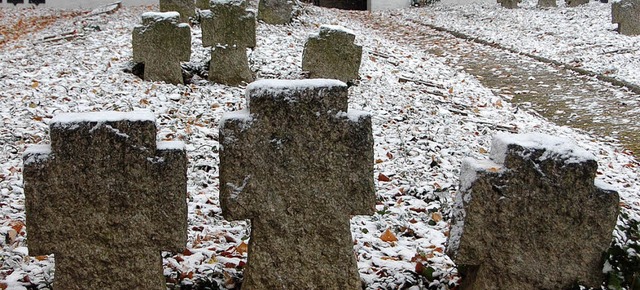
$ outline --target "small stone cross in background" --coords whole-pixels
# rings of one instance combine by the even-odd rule
[[[355,258],[349,220],[352,215],[373,214],[376,201],[373,177],[373,140],[370,114],[347,110],[348,97],[346,84],[336,80],[302,80],[288,81],[265,80],[252,83],[247,87],[248,111],[224,114],[219,134],[223,148],[220,153],[220,191],[223,216],[228,219],[251,219],[251,236],[242,290],[269,289],[362,289]]]
[[[304,48],[302,64],[302,70],[308,72],[310,78],[322,78],[335,79],[347,82],[354,80],[359,79],[359,71],[361,63],[362,51],[362,47],[353,43],[356,36],[354,32],[343,27],[339,26],[323,25],[320,29],[319,33],[311,36],[307,41]]]
[[[242,0],[212,0],[210,3],[210,10],[205,10],[201,11],[202,24],[202,38],[203,46],[211,46],[211,58],[209,66],[209,74],[208,79],[213,82],[229,85],[238,85],[244,83],[248,83],[254,80],[253,74],[249,66],[247,54],[247,48],[254,48],[256,45],[256,22],[254,12],[246,10],[246,1]]]
[[[293,0],[260,0],[258,7],[258,20],[260,20],[267,24],[277,25],[290,23],[292,19],[293,7]]]
[[[613,2],[612,5],[612,23],[618,23],[618,30],[620,34],[631,36],[640,35],[640,0],[621,0],[623,1]]]
[[[169,12],[174,11],[180,13],[180,22],[189,23],[190,18],[194,17],[196,13],[196,5],[194,0],[159,0],[159,8],[161,12]]]
[[[603,254],[609,247],[617,218],[619,198],[615,191],[605,190],[593,184],[598,166],[594,156],[574,144],[571,140],[542,134],[531,133],[522,135],[498,134],[492,142],[491,160],[463,159],[460,181],[460,190],[457,195],[453,212],[453,220],[447,252],[456,263],[463,278],[460,289],[511,289],[526,290],[549,289],[569,289],[577,283],[587,286],[599,287],[603,280]]]
[[[142,13],[142,25],[134,28],[132,33],[133,61],[137,63],[144,63],[144,79],[154,81],[163,81],[174,84],[184,84],[180,62],[189,61],[191,53],[191,33],[189,25],[185,23],[178,23],[179,15],[177,12],[167,12],[163,13],[151,12]]]
[[[187,234],[186,173],[187,159],[183,142],[156,142],[156,128],[153,114],[149,112],[129,113],[95,113],[64,114],[54,117],[50,125],[51,145],[35,145],[28,148],[24,155],[24,185],[29,254],[33,256],[55,254],[55,289],[166,289],[162,265],[161,251],[181,252],[186,244]]]

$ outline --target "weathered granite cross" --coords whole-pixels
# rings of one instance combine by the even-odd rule
[[[374,213],[375,199],[373,173],[373,140],[370,114],[347,110],[348,97],[346,84],[336,80],[315,80],[291,81],[271,80],[256,81],[247,87],[248,111],[225,114],[221,122],[220,135],[222,145],[220,170],[221,204],[224,217],[230,219],[250,219],[252,230],[242,289],[362,289],[355,258],[349,220],[351,215]]]
[[[163,81],[174,84],[183,84],[182,70],[180,65],[180,61],[189,61],[191,53],[191,34],[189,25],[185,23],[178,23],[180,15],[176,12],[167,12],[163,13],[151,12],[142,13],[142,25],[134,28],[132,33],[133,61],[137,63],[144,63],[144,80]]]
[[[183,142],[156,142],[156,128],[153,114],[149,112],[126,113],[106,112],[94,113],[63,114],[54,117],[50,125],[51,145],[32,145],[24,153],[24,185],[29,254],[34,256],[55,253],[55,289],[165,289],[161,250],[181,252],[186,244],[187,235],[186,172],[187,160]]]
[[[620,34],[632,36],[636,35],[640,35],[640,0],[623,0],[621,1],[617,1],[612,3],[612,23],[618,23],[618,30]]]
[[[527,290],[550,289],[569,289],[577,284],[592,287],[599,287],[603,280],[603,254],[609,247],[617,220],[619,199],[618,192],[604,189],[594,182],[598,166],[594,156],[567,139],[537,133],[515,134],[498,133],[493,139],[490,160],[464,159],[461,168],[460,187],[452,212],[453,219],[447,252],[456,263],[462,277],[461,290],[510,289]]]
[[[202,39],[202,43],[204,47],[220,45],[234,45],[243,48],[255,48],[256,44],[256,17],[254,12],[246,9],[248,3],[243,0],[210,0],[210,10],[204,10],[200,12],[201,17]]]

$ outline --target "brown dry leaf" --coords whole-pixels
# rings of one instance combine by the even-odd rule
[[[389,152],[386,153],[387,158],[391,160],[392,158],[393,160],[393,154],[392,154]]]
[[[387,182],[391,181],[391,179],[385,175],[381,173],[380,173],[378,177],[378,180],[383,182]]]
[[[144,98],[142,99],[138,102],[142,105],[149,105],[150,103],[150,101],[148,99]]]
[[[493,167],[492,167],[488,169],[489,172],[496,173],[500,171],[499,168]]]
[[[497,108],[501,108],[499,109],[503,108],[502,100],[498,99],[500,100],[497,100],[495,103],[495,107]]]
[[[12,229],[13,229],[18,233],[20,233],[24,227],[25,226],[24,222],[20,221],[12,221],[10,225]]]
[[[376,159],[375,162],[377,164],[385,162],[381,159]]]
[[[34,258],[39,261],[43,261],[48,259],[48,256],[46,255],[42,255],[38,256],[35,256]]]
[[[31,86],[34,90],[35,89],[38,88],[39,84],[39,82],[35,80],[33,80]]]
[[[487,154],[488,152],[485,148],[481,147],[480,146],[479,151],[481,154]]]
[[[248,245],[243,241],[241,244],[236,247],[236,250],[239,254],[244,255],[248,250]]]
[[[449,88],[448,92],[450,93],[448,94],[453,94],[454,90],[452,86],[451,88]]]
[[[16,238],[18,234],[14,229],[9,229],[11,230],[8,230],[6,235],[6,239],[8,242],[8,244],[12,244],[14,243]]]
[[[381,236],[380,238],[382,241],[390,243],[391,242],[395,242],[399,240],[397,238],[391,231],[389,227]]]
[[[433,221],[437,223],[438,222],[442,221],[443,218],[441,213],[437,212],[435,212],[431,214],[431,218]]]

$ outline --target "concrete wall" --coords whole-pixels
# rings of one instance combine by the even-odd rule
[[[411,6],[411,0],[367,0],[367,10],[372,11],[390,9],[407,8]]]

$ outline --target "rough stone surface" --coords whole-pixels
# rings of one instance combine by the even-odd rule
[[[290,23],[292,19],[293,7],[293,1],[289,0],[260,0],[258,7],[258,19],[268,24],[274,24],[274,25]]]
[[[359,78],[359,69],[361,64],[362,50],[361,46],[354,44],[355,34],[350,31],[338,26],[321,26],[319,33],[311,36],[307,41],[304,48],[302,64],[302,70],[308,72],[310,78],[323,78],[336,79],[345,82],[351,81]]]
[[[373,141],[370,115],[360,112],[347,111],[347,85],[336,80],[312,80],[280,81],[266,80],[250,84],[247,89],[249,111],[225,114],[221,123],[220,135],[222,147],[220,168],[221,204],[223,216],[228,219],[250,219],[252,229],[242,290],[265,289],[362,289],[354,254],[350,225],[350,215],[373,215],[376,198],[373,177]]]
[[[616,192],[602,189],[594,185],[597,167],[596,158],[576,146],[569,146],[571,140],[540,134],[520,135],[500,134],[494,140],[492,146],[492,161],[465,159],[462,166],[460,191],[456,197],[448,253],[458,265],[463,278],[461,289],[513,289],[526,290],[549,289],[570,289],[576,282],[586,286],[598,287],[603,279],[603,254],[609,247],[617,217],[619,197]]]
[[[246,5],[246,1],[236,0],[227,1],[213,0],[211,4],[210,10],[201,11],[202,42],[204,47],[218,45],[218,44],[252,48],[256,47],[256,20],[254,12],[245,9]]]
[[[510,9],[514,9],[518,8],[518,4],[523,1],[521,0],[497,0],[498,3],[501,4],[502,7]]]
[[[557,7],[557,3],[556,0],[538,0],[537,6],[543,8]]]
[[[196,0],[195,3],[196,8],[202,10],[208,10],[210,7],[210,0]]]
[[[589,2],[589,0],[565,0],[566,5],[569,7],[576,7],[582,5],[588,4]]]
[[[50,126],[51,146],[31,146],[24,154],[24,184],[29,254],[33,256],[55,254],[54,289],[166,289],[160,251],[182,252],[187,240],[186,168],[187,162],[184,144],[177,142],[156,143],[156,130],[152,113],[142,117],[133,113],[116,113],[117,118],[99,118],[97,114],[67,114],[54,118]]]
[[[620,34],[627,35],[631,36],[640,35],[640,0],[624,0],[612,3],[612,23],[618,23],[618,30]]]
[[[219,46],[213,47],[211,51],[211,58],[209,66],[209,74],[208,78],[210,81],[227,85],[233,86],[251,82],[255,79],[249,66],[246,48],[235,46]]]
[[[169,12],[174,11],[180,13],[180,22],[189,23],[189,18],[193,18],[195,16],[196,10],[195,11],[196,5],[193,0],[159,0],[159,7],[161,12]]]
[[[185,23],[178,23],[179,15],[175,12],[157,13],[150,12],[142,14],[142,25],[134,27],[132,34],[133,61],[137,63],[144,63],[144,80],[161,81],[174,84],[183,84],[182,70],[180,64],[181,61],[189,61],[191,52],[191,34],[189,25]]]

